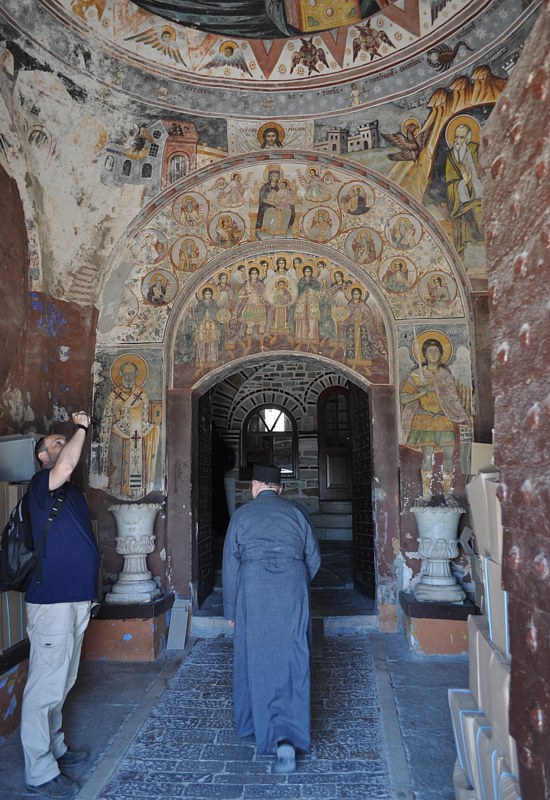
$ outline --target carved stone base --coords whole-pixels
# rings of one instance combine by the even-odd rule
[[[455,580],[454,583],[449,585],[430,585],[424,582],[418,583],[413,591],[415,599],[420,602],[439,602],[462,603],[466,597],[465,593]]]
[[[160,596],[160,590],[154,580],[144,580],[140,579],[134,580],[125,580],[121,577],[114,585],[110,593],[106,595],[105,600],[106,604],[133,603],[146,603]]]

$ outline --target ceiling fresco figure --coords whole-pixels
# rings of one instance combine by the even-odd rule
[[[295,218],[294,194],[287,195],[288,186],[281,186],[283,175],[281,167],[273,167],[268,169],[265,181],[260,189],[257,215],[256,220],[256,239],[283,238],[288,238],[292,236],[291,231]],[[278,199],[281,191],[282,202]]]
[[[249,69],[244,56],[238,45],[235,42],[229,41],[221,43],[218,54],[204,65],[204,69],[217,68],[221,67],[226,68],[234,67],[242,72],[251,75],[250,69]]]
[[[458,253],[462,254],[467,244],[482,242],[484,238],[482,230],[482,199],[483,193],[482,184],[478,174],[478,158],[479,126],[473,118],[465,116],[454,119],[446,128],[446,139],[450,149],[446,160],[445,177],[449,212],[453,225],[454,243]]]

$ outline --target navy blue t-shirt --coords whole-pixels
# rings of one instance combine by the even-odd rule
[[[87,503],[83,495],[74,485],[67,482],[65,499],[47,534],[45,547],[42,557],[42,575],[40,584],[36,584],[36,574],[32,579],[26,594],[26,602],[45,604],[94,600],[97,594],[97,581],[99,566],[99,553],[94,537]],[[29,486],[29,507],[35,546],[41,537],[52,506],[62,487],[53,492],[49,492],[49,470],[44,469],[34,475]]]

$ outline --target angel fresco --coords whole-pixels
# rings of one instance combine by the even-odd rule
[[[291,310],[290,325],[294,336],[295,350],[318,348],[320,339],[319,334],[319,325],[321,314],[320,302],[324,286],[318,278],[318,267],[306,262],[301,266],[297,289],[297,297],[296,302]]]
[[[248,268],[246,281],[238,291],[238,300],[234,314],[234,322],[238,343],[244,347],[245,354],[249,354],[252,350],[254,336],[258,337],[260,350],[264,350],[264,343],[267,326],[267,300],[265,294],[265,287],[259,266],[253,265]]]
[[[212,68],[223,68],[224,72],[229,68],[235,68],[245,74],[252,76],[247,64],[244,56],[238,45],[232,41],[226,41],[221,44],[217,55],[204,65],[205,69]]]
[[[181,338],[178,347],[177,359],[180,363],[195,360],[195,376],[197,377],[218,366],[225,341],[226,330],[217,300],[218,293],[216,287],[213,283],[205,283],[196,294],[196,302],[190,306],[186,319],[184,320]]]
[[[444,495],[449,499],[452,495],[453,463],[457,439],[455,426],[470,422],[469,415],[463,404],[456,381],[447,365],[452,353],[452,346],[448,337],[440,331],[425,331],[416,337],[413,346],[413,354],[418,366],[412,368],[402,383],[400,390],[400,399],[402,410],[400,443],[422,453],[421,475],[423,500],[427,502],[432,496],[432,480],[436,453],[442,453],[442,474]]]
[[[345,339],[343,332],[343,324],[348,315],[347,307],[349,300],[347,292],[352,282],[347,278],[341,269],[334,269],[331,273],[331,282],[329,292],[329,321],[325,321],[325,328],[328,333],[327,337],[332,348],[330,354],[332,358],[336,358],[339,352],[344,353],[343,343]]]
[[[347,315],[341,326],[344,354],[347,364],[357,371],[361,371],[368,376],[372,374],[371,367],[375,359],[387,358],[387,348],[385,342],[385,337],[380,330],[374,313],[368,303],[369,293],[360,284],[352,284],[348,291],[349,301],[346,307]]]
[[[334,181],[334,175],[328,170],[321,171],[317,166],[309,166],[303,175],[300,169],[297,174],[301,185],[305,187],[305,199],[312,202],[326,202],[331,199],[332,193],[329,187]]]
[[[125,38],[125,41],[135,40],[137,42],[151,47],[162,53],[177,63],[183,66],[187,66],[178,47],[173,44],[176,40],[176,31],[171,25],[163,25],[160,34],[153,27],[134,35]]]
[[[313,42],[313,36],[308,39],[302,38],[301,40],[302,44],[299,50],[293,54],[291,63],[290,74],[298,67],[305,67],[308,71],[308,77],[312,72],[319,73],[318,66],[323,65],[329,67],[324,48],[316,46]]]
[[[385,45],[395,48],[395,46],[387,34],[382,30],[376,30],[371,27],[371,21],[369,18],[365,25],[356,25],[359,35],[352,41],[353,55],[353,63],[359,54],[369,54],[372,62],[375,56],[381,56],[380,49]]]
[[[235,208],[242,206],[245,200],[245,192],[250,178],[249,174],[244,181],[240,172],[233,172],[227,181],[224,177],[219,178],[214,187],[217,191],[216,200],[221,207]]]

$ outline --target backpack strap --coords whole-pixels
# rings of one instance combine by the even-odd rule
[[[35,549],[36,557],[36,566],[34,572],[36,585],[37,584],[41,583],[42,570],[41,569],[41,561],[42,549],[45,549],[47,534],[54,520],[61,508],[66,498],[66,484],[64,484],[60,492],[53,505],[43,530],[40,540],[39,540]]]

